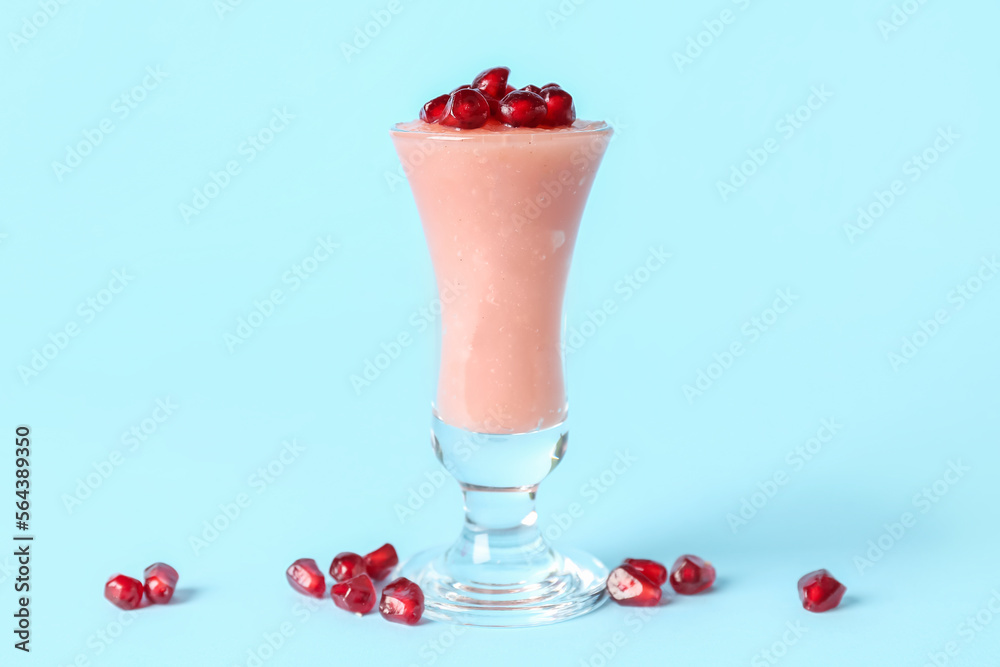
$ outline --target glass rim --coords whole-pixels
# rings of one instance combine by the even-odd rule
[[[526,131],[507,132],[509,131],[468,133],[457,129],[453,132],[428,131],[419,129],[404,129],[399,127],[413,122],[409,121],[392,124],[389,129],[390,134],[421,136],[428,139],[436,139],[456,141],[482,139],[495,137],[508,139],[513,138],[540,137],[585,136],[606,133],[613,131],[615,127],[603,120],[601,121],[585,121],[598,125],[592,127],[569,130],[558,130],[554,131],[550,128],[525,128]]]

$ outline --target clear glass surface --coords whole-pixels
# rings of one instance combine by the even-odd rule
[[[414,123],[397,125],[391,133],[415,198],[434,267],[441,302],[439,371],[432,409],[431,441],[435,454],[464,491],[466,521],[454,545],[425,551],[401,566],[400,572],[423,587],[428,617],[472,625],[515,627],[557,622],[586,612],[603,603],[606,569],[597,559],[576,550],[558,553],[547,545],[538,527],[535,500],[539,484],[561,461],[567,450],[569,432],[562,346],[562,305],[577,232],[589,192],[613,130],[605,124],[578,121],[573,127],[555,130],[496,127],[471,131]]]

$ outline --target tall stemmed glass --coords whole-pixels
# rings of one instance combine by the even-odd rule
[[[557,552],[547,545],[538,527],[534,501],[539,484],[564,457],[569,437],[562,343],[564,293],[579,225],[591,187],[613,131],[607,124],[578,121],[571,127],[554,129],[500,128],[468,131],[418,123],[399,124],[390,131],[417,204],[441,296],[440,361],[430,434],[435,454],[462,487],[467,515],[459,538],[451,546],[422,553],[401,567],[401,573],[423,587],[428,617],[473,625],[516,627],[556,622],[587,612],[603,602],[606,567],[590,555],[575,551]]]

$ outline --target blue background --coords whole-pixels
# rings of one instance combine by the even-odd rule
[[[400,0],[390,22],[348,59],[341,48],[390,3],[268,2],[57,3],[46,20],[37,0],[8,0],[0,13],[2,44],[0,282],[3,292],[3,430],[32,426],[33,638],[29,657],[16,652],[6,629],[3,664],[245,665],[269,633],[292,630],[265,665],[373,664],[923,665],[954,641],[947,665],[994,665],[1000,655],[996,560],[1000,322],[1000,280],[975,282],[984,262],[998,253],[997,4],[987,1],[904,3],[917,12],[889,33],[893,2],[852,0],[834,3],[736,2],[663,3],[549,2],[457,3]],[[691,552],[715,562],[720,580],[710,594],[672,600],[648,618],[614,605],[563,625],[519,631],[466,630],[432,622],[412,629],[343,614],[327,600],[312,612],[284,581],[284,568],[299,556],[315,557],[324,568],[338,550],[368,551],[389,539],[403,555],[454,538],[462,515],[458,488],[442,481],[427,443],[434,335],[422,313],[436,295],[414,205],[386,131],[392,122],[414,118],[421,103],[502,62],[516,85],[556,80],[574,94],[580,117],[610,120],[617,128],[585,215],[567,296],[567,325],[592,334],[567,357],[574,431],[569,456],[543,488],[538,509],[554,543],[585,546],[610,563],[630,555],[665,560]],[[123,616],[100,597],[104,580],[115,571],[136,575],[159,559],[182,573],[178,603]],[[826,566],[849,587],[841,609],[818,616],[801,610],[794,588],[799,575]],[[350,378],[404,331],[414,340],[370,385],[355,392]],[[724,199],[717,184],[770,139],[778,151]],[[897,179],[906,189],[860,236],[845,229]],[[52,164],[101,125],[112,128],[76,168],[58,176]],[[284,299],[240,345],[225,339],[276,288]],[[907,164],[950,128],[958,137],[915,182]],[[241,495],[250,503],[211,541],[196,550],[190,541]],[[239,169],[196,216],[180,211],[232,160]],[[314,253],[319,237],[340,247],[298,286],[285,274]],[[889,360],[941,309],[947,318],[903,364]],[[72,324],[79,328],[35,376],[18,371]],[[619,450],[637,461],[597,495],[581,487],[608,471]],[[809,461],[788,454],[815,436],[826,418],[841,426]],[[794,304],[754,338],[752,317],[766,317],[778,289],[790,291]],[[243,143],[269,126],[276,109],[295,116],[256,154]],[[10,557],[0,557],[0,608],[9,620],[14,597]],[[267,483],[258,475],[293,440],[303,448]],[[6,449],[0,467],[7,526],[14,453]],[[672,255],[662,270],[639,271],[653,246]],[[687,64],[674,60],[705,28],[703,50]],[[608,298],[617,308],[599,327],[582,326]],[[628,274],[648,279],[628,299],[619,284]],[[117,294],[101,293],[123,268],[131,278]],[[797,111],[808,118],[790,135],[778,123]],[[684,394],[701,372],[714,376],[700,395]],[[745,525],[733,522],[745,500],[759,506]],[[558,521],[572,501],[585,511],[570,524]],[[815,86],[833,96],[803,112]],[[965,284],[980,291],[964,302],[953,291]],[[133,427],[149,431],[142,442],[122,438]],[[913,519],[901,535],[892,525],[909,511]],[[969,469],[942,483],[951,462]],[[725,359],[733,342],[743,343],[743,355]],[[101,313],[79,304],[104,298]],[[154,411],[169,397],[172,415]]]

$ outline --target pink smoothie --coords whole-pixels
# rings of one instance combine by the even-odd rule
[[[442,299],[441,361],[435,405],[436,415],[453,426],[484,433],[521,433],[554,426],[566,419],[566,397],[560,344],[563,300],[572,253],[586,200],[613,130],[603,122],[577,121],[572,126],[550,129],[511,128],[493,121],[480,129],[462,130],[417,121],[397,125],[391,134],[410,183],[424,229]]]

